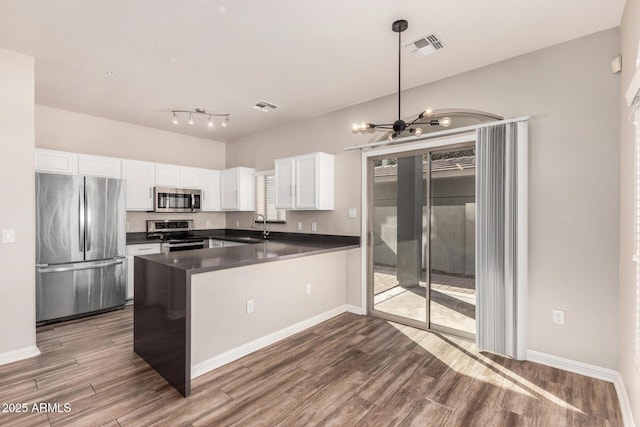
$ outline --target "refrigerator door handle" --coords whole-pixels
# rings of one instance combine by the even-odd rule
[[[91,224],[92,221],[91,216],[91,210],[90,205],[88,202],[86,192],[85,193],[85,204],[86,226],[86,250],[87,252],[91,250],[91,233],[92,229]]]
[[[83,196],[84,191],[84,187],[82,186],[79,191],[78,205],[79,207],[79,222],[78,233],[79,249],[82,253],[85,249],[84,244],[85,239],[84,238],[85,230],[84,226],[85,222],[85,201]]]
[[[84,270],[91,269],[96,269],[108,267],[123,263],[125,259],[120,258],[116,260],[103,263],[88,265],[79,265],[60,267],[38,267],[38,271],[41,273],[54,273],[63,272]]]

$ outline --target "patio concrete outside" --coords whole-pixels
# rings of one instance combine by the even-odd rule
[[[475,306],[476,302],[475,289],[475,282],[473,278],[464,277],[432,272],[431,297],[431,323],[475,334]],[[409,318],[422,322],[426,322],[426,280],[424,276],[417,286],[407,287],[398,286],[395,269],[376,266],[374,274],[374,306],[376,310]]]

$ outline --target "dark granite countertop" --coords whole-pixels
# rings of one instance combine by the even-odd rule
[[[354,244],[359,245],[360,240],[358,236],[349,236],[279,232],[270,232],[269,241],[298,242],[302,244],[315,243],[333,243]],[[245,243],[258,243],[263,242],[262,231],[252,230],[222,229],[203,229],[201,230],[193,230],[193,234],[204,238],[208,238]],[[146,232],[130,232],[126,234],[126,245],[150,243],[158,243],[162,241],[157,237],[149,238]]]
[[[293,240],[288,241],[280,240],[269,240],[265,242],[222,248],[200,249],[141,256],[145,260],[158,263],[188,272],[192,274],[244,266],[273,261],[355,248],[359,247],[359,237],[352,237],[352,242],[343,242],[313,241],[305,242]]]

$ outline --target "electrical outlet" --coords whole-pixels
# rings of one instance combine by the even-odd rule
[[[311,226],[311,230],[313,231],[317,231],[317,224],[316,222],[312,222]]]
[[[309,295],[311,294],[311,283],[307,283],[306,286],[306,294]]]
[[[206,222],[206,227],[209,228],[211,227],[211,222],[212,221],[208,220]]]
[[[302,223],[303,222],[299,221],[297,223],[297,229],[298,231],[302,231]]]
[[[236,228],[239,228],[240,226],[240,222],[238,219],[236,222]]]
[[[128,222],[126,222],[126,231],[129,231],[130,229],[130,223]]]
[[[561,325],[565,325],[565,311],[561,310],[553,310],[552,313],[552,319],[554,324]]]
[[[357,209],[355,208],[348,208],[348,217],[351,218],[356,218],[357,216]]]
[[[246,314],[250,314],[254,312],[254,300],[252,299],[246,301]]]

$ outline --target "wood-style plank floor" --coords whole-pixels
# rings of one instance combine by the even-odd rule
[[[422,426],[561,426],[565,425],[622,426],[618,401],[612,384],[529,362],[519,362],[474,351],[471,343],[395,324],[376,318],[346,313],[195,379],[190,398],[183,398],[132,351],[132,308],[78,320],[37,329],[37,341],[42,355],[0,367],[0,404],[27,404],[27,413],[0,413],[0,425],[163,426],[193,425],[198,426],[291,426],[314,425],[357,426],[417,425]],[[31,412],[33,403],[60,404],[58,411]]]

